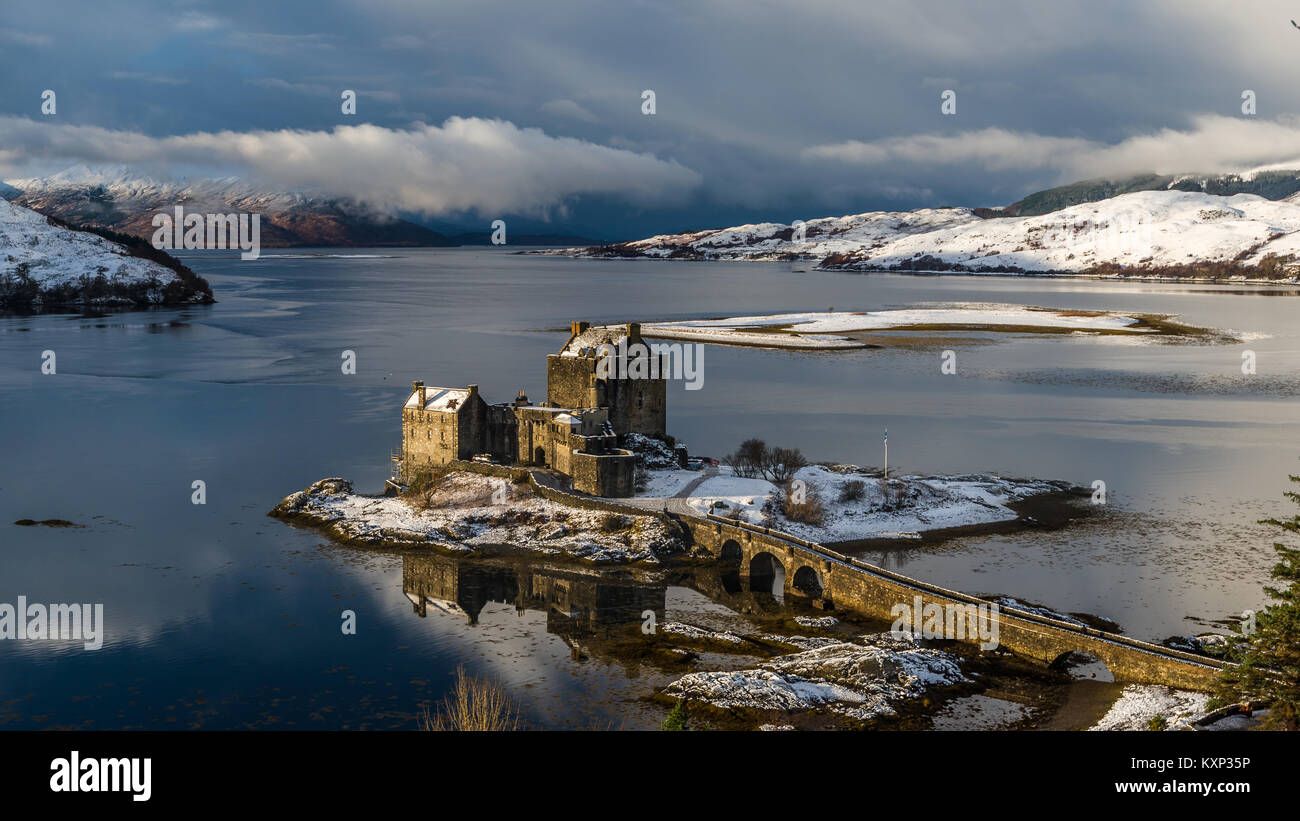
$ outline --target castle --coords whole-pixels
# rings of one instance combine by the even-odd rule
[[[635,454],[620,447],[628,433],[663,439],[666,431],[666,369],[644,367],[654,355],[642,339],[639,324],[591,327],[588,322],[572,322],[569,339],[558,353],[547,356],[547,401],[533,406],[523,391],[510,403],[488,404],[472,384],[462,389],[430,387],[417,380],[402,409],[403,445],[399,460],[403,477],[413,476],[418,468],[489,455],[494,461],[550,468],[571,478],[574,490],[598,496],[623,497],[634,495]]]

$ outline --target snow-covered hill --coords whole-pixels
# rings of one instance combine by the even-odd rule
[[[34,211],[0,200],[0,309],[31,309],[91,305],[145,305],[203,303],[213,301],[205,281],[171,259],[172,267],[155,260],[168,260],[167,256],[143,247],[131,248],[90,232],[74,230],[58,225]]]
[[[546,252],[575,256],[729,260],[808,260],[823,268],[872,271],[953,271],[971,273],[1044,273],[1122,276],[1183,276],[1294,281],[1300,270],[1300,195],[1275,201],[1251,194],[1219,196],[1198,192],[1164,190],[1134,192],[1033,217],[984,219],[966,208],[928,209],[906,212],[878,212],[807,221],[799,238],[795,226],[771,223],[656,237],[616,245]]]
[[[101,227],[147,239],[153,235],[152,216],[182,206],[191,213],[256,213],[262,215],[261,243],[262,247],[329,246],[447,246],[456,244],[442,234],[342,199],[299,192],[268,191],[235,177],[168,180],[141,175],[124,166],[91,167],[79,165],[49,176],[5,181],[16,193],[3,196],[22,206],[81,225]]]

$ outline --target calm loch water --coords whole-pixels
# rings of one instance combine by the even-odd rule
[[[655,727],[664,711],[644,700],[672,677],[600,649],[618,619],[577,606],[562,621],[543,597],[521,607],[508,578],[484,581],[479,613],[417,611],[409,596],[412,558],[342,549],[264,516],[280,498],[324,476],[345,476],[362,491],[378,491],[399,438],[399,404],[413,378],[437,385],[477,383],[490,402],[545,394],[545,355],[559,347],[570,319],[604,322],[812,310],[858,310],[944,302],[991,302],[1162,313],[1246,335],[1239,345],[1137,343],[1127,339],[1038,337],[956,343],[958,375],[942,375],[938,349],[912,348],[814,354],[708,347],[703,391],[669,387],[669,429],[697,453],[719,456],[750,436],[801,448],[811,459],[877,464],[883,427],[890,428],[891,467],[911,472],[991,472],[1108,484],[1106,511],[1061,531],[978,537],[867,558],[933,582],[975,593],[996,593],[1114,619],[1128,634],[1157,641],[1263,605],[1273,535],[1256,520],[1286,511],[1287,474],[1300,472],[1300,328],[1295,291],[1008,278],[872,276],[790,272],[785,265],[591,261],[519,256],[493,249],[403,250],[389,258],[195,257],[186,260],[213,284],[217,306],[107,316],[0,317],[0,601],[103,602],[107,627],[103,650],[36,642],[0,642],[0,727],[414,728],[421,705],[442,698],[456,665],[506,681],[535,727]],[[620,587],[616,600],[662,599],[665,617],[697,622],[727,618],[726,608],[686,584]],[[71,520],[78,528],[17,527],[21,518]],[[342,610],[356,611],[357,636],[339,630]],[[1241,352],[1255,351],[1259,373],[1241,375]],[[57,354],[57,375],[39,371],[45,349]],[[342,352],[356,352],[357,374],[341,374]],[[206,484],[206,505],[190,504],[195,479]]]

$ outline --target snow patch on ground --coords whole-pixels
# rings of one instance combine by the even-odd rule
[[[1018,723],[1028,717],[1031,711],[1026,705],[1004,699],[995,698],[980,694],[976,694],[956,699],[948,703],[932,720],[932,730],[994,730]]]
[[[904,476],[891,479],[886,491],[878,477],[853,466],[830,467],[815,465],[800,469],[794,476],[821,497],[826,512],[821,526],[787,520],[783,515],[764,513],[765,504],[783,491],[767,479],[736,477],[731,468],[721,467],[721,474],[706,479],[690,493],[685,502],[694,514],[738,515],[741,520],[823,543],[871,538],[897,538],[902,534],[945,528],[1014,520],[1019,516],[1009,505],[1036,495],[1069,489],[1069,483],[1056,481],[1012,480],[987,475],[937,476]],[[859,499],[846,498],[846,484],[862,482]]]
[[[667,622],[659,625],[658,630],[664,633],[699,642],[719,642],[734,645],[744,645],[748,642],[742,637],[726,631],[715,631],[680,622]]]
[[[366,496],[354,493],[350,483],[340,478],[324,479],[286,498],[271,512],[276,516],[319,526],[340,540],[379,546],[434,546],[453,552],[474,552],[490,546],[511,546],[546,555],[563,556],[595,563],[659,563],[662,557],[685,549],[678,537],[657,518],[646,516],[625,516],[561,505],[532,494],[527,485],[518,485],[501,478],[469,473],[455,473],[448,475],[430,496],[428,509],[422,509],[401,498]]]
[[[1191,723],[1206,712],[1206,704],[1209,698],[1206,694],[1172,689],[1161,685],[1126,685],[1121,696],[1104,717],[1090,730],[1149,730],[1151,719],[1161,715],[1167,722],[1167,729],[1174,730],[1188,729]]]
[[[798,635],[762,634],[760,638],[767,641],[796,647],[802,650],[807,650],[825,647],[843,643],[844,639],[827,637],[813,637]]]
[[[826,709],[860,720],[896,713],[894,705],[904,700],[915,699],[936,688],[967,682],[954,656],[945,652],[921,647],[915,639],[882,633],[860,637],[860,642],[839,642],[771,659],[755,669],[687,674],[663,690],[667,696],[702,702],[724,709],[747,709],[792,712]]]
[[[669,470],[647,470],[645,474],[646,478],[645,489],[636,495],[651,498],[666,498],[675,496],[680,492],[692,481],[700,477],[701,472],[682,469],[671,469]]]
[[[794,621],[802,626],[809,627],[827,629],[835,626],[840,622],[835,617],[829,616],[822,617],[796,616]]]
[[[678,467],[678,459],[674,450],[664,441],[636,433],[626,433],[623,438],[622,446],[631,451],[636,455],[638,465],[647,469],[668,469]]]

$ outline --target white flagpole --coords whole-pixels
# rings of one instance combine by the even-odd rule
[[[884,466],[883,477],[887,482],[888,474],[888,434],[886,426],[884,437]]]

